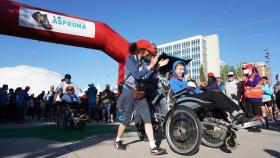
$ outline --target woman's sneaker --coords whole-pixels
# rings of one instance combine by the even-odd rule
[[[113,143],[115,148],[121,150],[126,150],[126,145],[122,143],[124,141],[120,141],[116,142],[114,139],[114,143]]]
[[[152,149],[151,148],[150,153],[153,155],[161,155],[165,153],[166,151],[167,150],[157,147],[156,147]]]

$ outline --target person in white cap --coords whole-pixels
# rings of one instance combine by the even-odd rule
[[[228,80],[225,84],[225,94],[232,100],[237,104],[239,104],[239,96],[238,98],[239,94],[238,96],[239,83],[235,78],[235,76],[233,72],[229,72],[228,75]]]

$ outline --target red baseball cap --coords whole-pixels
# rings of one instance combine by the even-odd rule
[[[150,52],[154,52],[157,50],[155,48],[149,41],[145,40],[140,40],[136,42],[137,48],[142,48],[148,50]]]
[[[242,68],[243,69],[254,69],[255,67],[251,64],[245,64],[247,65],[243,65]]]
[[[208,75],[208,77],[215,77],[214,73],[213,72],[209,72]]]

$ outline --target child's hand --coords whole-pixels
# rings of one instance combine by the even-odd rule
[[[184,80],[187,81],[190,79],[190,75],[188,74],[187,73],[184,77]]]
[[[167,65],[169,61],[169,59],[162,59],[158,62],[159,66],[160,67]]]

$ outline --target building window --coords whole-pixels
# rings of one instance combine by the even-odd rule
[[[199,52],[197,53],[192,54],[192,59],[197,60],[201,59],[200,58],[200,53]]]
[[[200,53],[200,47],[198,46],[196,48],[198,53],[199,51]]]
[[[186,41],[188,42],[183,42],[182,44],[182,48],[185,48],[190,47],[190,41]]]
[[[167,52],[166,54],[170,56],[172,56],[172,52]]]
[[[192,47],[191,49],[193,53],[196,52],[200,52],[200,47],[198,46],[194,46],[196,47]]]
[[[196,45],[199,46],[200,46],[200,40],[198,40],[200,39],[196,40]]]
[[[177,44],[174,44],[173,46],[173,50],[176,50],[181,49],[181,43]]]
[[[198,39],[194,40],[192,40],[191,43],[192,46],[199,46],[200,44],[200,40]]]
[[[172,46],[166,46],[165,49],[166,54],[168,52],[172,52]]]
[[[182,49],[182,55],[185,55],[190,54],[190,48],[185,48],[187,49]]]
[[[178,51],[174,51],[173,54],[173,56],[181,58],[181,51],[179,49]]]
[[[191,63],[193,68],[197,68],[200,67],[200,60],[192,60],[192,62]]]
[[[158,52],[161,53],[165,52],[164,51],[164,48],[158,48]]]

